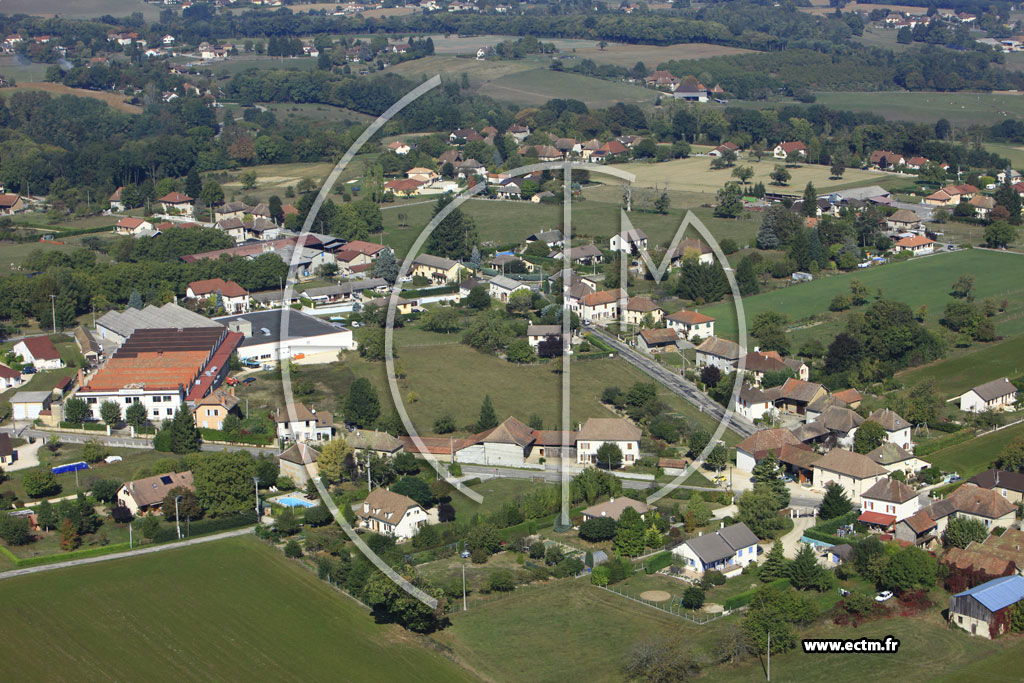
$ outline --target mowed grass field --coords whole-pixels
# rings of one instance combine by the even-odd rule
[[[503,76],[481,86],[479,92],[499,100],[513,102],[526,106],[538,106],[554,98],[569,98],[581,100],[591,107],[607,107],[619,102],[638,104],[643,103],[652,104],[658,96],[658,91],[620,82],[603,80],[573,73],[551,71],[546,66]]]
[[[637,175],[636,185],[645,187],[658,186],[673,191],[708,192],[712,201],[715,192],[728,182],[734,180],[731,168],[714,170],[710,168],[712,159],[707,157],[691,157],[653,164],[640,162],[617,164],[616,167]],[[743,159],[739,165],[750,166],[756,175],[749,181],[751,185],[762,181],[770,191],[782,191],[797,194],[801,193],[808,182],[812,182],[819,192],[835,187],[850,187],[875,184],[892,178],[891,174],[848,168],[841,179],[831,180],[829,167],[815,164],[804,164],[789,168],[792,177],[786,187],[772,187],[769,175],[779,161],[767,157],[761,161]],[[620,182],[608,176],[593,174],[593,178],[602,182]]]
[[[4,0],[1,7],[3,12],[8,15],[22,14],[45,17],[58,15],[63,18],[86,18],[110,15],[117,17],[126,17],[136,12],[142,13],[147,21],[158,21],[161,6],[139,0]]]
[[[973,346],[963,350],[959,350],[946,359],[897,374],[896,378],[910,387],[929,380],[934,382],[937,391],[946,398],[959,395],[974,386],[1005,376],[1015,378],[1024,372],[1024,336],[1018,335],[997,343]]]
[[[771,310],[787,314],[792,324],[818,314],[828,314],[829,303],[836,294],[848,294],[851,281],[857,280],[866,285],[873,295],[881,288],[886,298],[906,303],[916,311],[922,304],[928,307],[927,325],[936,329],[946,303],[953,300],[949,295],[952,284],[963,273],[975,275],[975,297],[979,300],[989,297],[1009,300],[1009,309],[995,318],[997,333],[1006,336],[1024,333],[1024,259],[1019,254],[981,250],[963,250],[821,278],[809,283],[793,284],[770,292],[743,298],[743,304],[748,325],[759,312]],[[716,334],[735,340],[737,332],[734,306],[731,301],[701,308],[701,312],[716,318]],[[816,324],[800,331],[793,339],[825,336],[825,331],[836,332],[845,315],[832,315],[829,322]]]
[[[327,680],[470,681],[475,677],[422,645],[398,626],[380,625],[361,607],[256,538],[241,537],[139,557],[13,578],[0,582],[0,616],[6,628],[0,651],[6,671],[22,680],[142,680]]]
[[[1009,118],[1024,118],[1024,97],[1018,94],[907,92],[816,92],[817,103],[834,109],[877,113],[891,120],[903,120],[934,124],[938,118],[945,118],[955,125],[993,124]]]
[[[142,112],[142,107],[126,103],[124,95],[115,92],[99,91],[69,87],[59,83],[43,82],[31,82],[27,83],[19,82],[16,86],[0,89],[0,96],[6,96],[19,91],[41,91],[46,92],[55,97],[62,95],[71,95],[99,100],[104,102],[116,110],[126,113],[136,114]]]
[[[1024,424],[1018,424],[939,451],[923,458],[944,471],[956,471],[965,479],[987,469],[1005,447],[1017,438],[1024,436]]]

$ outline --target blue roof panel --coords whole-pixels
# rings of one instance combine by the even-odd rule
[[[1014,575],[995,579],[958,594],[954,597],[970,595],[991,612],[997,611],[1024,599],[1024,576]]]

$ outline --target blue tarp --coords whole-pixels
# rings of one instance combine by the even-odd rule
[[[83,461],[78,461],[80,462],[71,463],[54,467],[51,470],[53,474],[60,474],[89,469],[89,465]]]

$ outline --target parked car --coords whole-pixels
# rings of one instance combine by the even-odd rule
[[[876,602],[884,602],[890,599],[895,595],[890,591],[883,591],[879,593],[874,598]]]
[[[357,321],[353,321],[350,325],[354,328],[358,328],[360,327],[360,323]]]
[[[469,558],[471,554],[469,550],[463,550],[460,554],[460,556],[464,559]]]
[[[22,375],[23,374],[32,374],[36,373],[36,368],[31,365],[27,365],[29,366],[24,366],[21,370]]]
[[[252,377],[248,377],[243,380],[242,379],[242,383],[247,385],[252,383],[256,381],[256,378]]]
[[[240,380],[236,377],[228,377],[225,381],[225,383],[229,386],[233,386],[238,385]]]

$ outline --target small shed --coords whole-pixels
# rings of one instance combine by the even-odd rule
[[[14,420],[36,420],[44,410],[49,410],[52,399],[52,395],[51,391],[23,391],[15,394],[10,400],[12,407],[13,416]]]
[[[592,567],[596,567],[608,561],[608,557],[607,553],[601,550],[596,550],[592,552]]]

